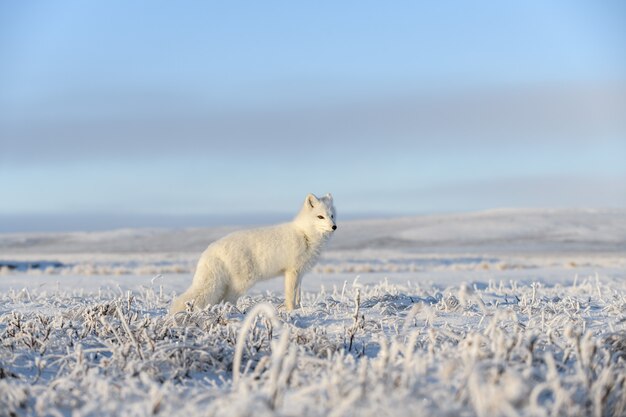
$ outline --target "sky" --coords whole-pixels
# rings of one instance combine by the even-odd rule
[[[606,1],[342,2],[207,2],[110,1],[0,2],[0,232],[102,229],[124,227],[190,227],[230,223],[255,224],[292,217],[308,193],[333,193],[339,215],[349,218],[469,211],[505,207],[626,207],[626,2]]]

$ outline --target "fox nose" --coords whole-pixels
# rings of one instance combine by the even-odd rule
[[[332,230],[336,230],[337,228],[336,224],[335,226],[334,224],[332,227]]]

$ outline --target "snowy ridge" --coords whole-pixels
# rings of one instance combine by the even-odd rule
[[[539,252],[547,249],[580,251],[607,252],[626,251],[626,209],[620,209],[559,209],[502,209],[473,213],[435,215],[375,220],[339,221],[339,229],[331,241],[329,249],[340,250],[385,249],[417,250],[421,252],[444,248],[448,250],[465,251],[469,248],[487,249],[491,251],[518,251]],[[211,242],[238,228],[233,226],[220,228],[167,230],[161,229],[124,229],[100,232],[34,233],[14,233],[0,234],[0,253],[6,255],[84,253],[114,254],[135,253],[184,253],[201,251]]]
[[[348,230],[344,235],[333,242],[337,249],[353,250],[365,248],[390,248],[423,252],[442,250],[455,252],[463,252],[481,250],[494,253],[526,252],[531,253],[543,252],[547,250],[557,252],[569,251],[602,252],[626,251],[626,210],[524,209],[501,209],[474,213],[453,214],[380,220],[349,222],[343,228]]]
[[[319,273],[415,272],[431,269],[471,270],[478,269],[528,269],[546,266],[600,266],[622,267],[626,265],[626,210],[497,210],[475,213],[378,220],[340,222],[338,230],[314,272]],[[0,261],[24,262],[57,261],[66,265],[61,268],[44,268],[42,272],[51,274],[118,275],[123,274],[146,275],[174,273],[191,273],[200,254],[209,243],[236,229],[231,228],[177,230],[129,229],[104,232],[89,232],[30,234],[0,234]],[[11,272],[0,266],[0,274]]]

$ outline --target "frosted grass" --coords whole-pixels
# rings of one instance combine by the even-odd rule
[[[279,291],[242,297],[236,305],[222,304],[201,312],[166,316],[171,296],[156,284],[133,291],[104,287],[97,291],[40,288],[0,292],[0,415],[101,416],[110,415],[261,416],[448,416],[623,416],[626,411],[626,283],[592,276],[565,284],[547,284],[540,282],[488,281],[441,287],[416,283],[362,285],[356,280],[332,289],[304,293],[302,310],[287,314]]]

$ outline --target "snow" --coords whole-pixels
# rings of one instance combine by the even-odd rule
[[[171,298],[189,285],[195,260],[208,243],[234,228],[174,230],[126,230],[88,233],[0,234],[0,261],[44,264],[41,268],[0,269],[0,415],[102,416],[106,415],[325,416],[493,416],[623,416],[626,412],[626,210],[494,210],[486,212],[338,223],[339,229],[320,263],[303,280],[303,307],[292,313],[285,312],[280,278],[261,283],[235,305],[222,304],[201,312],[170,317],[166,314]]]

